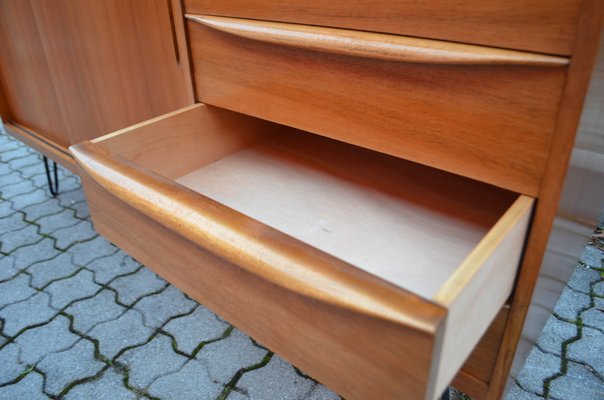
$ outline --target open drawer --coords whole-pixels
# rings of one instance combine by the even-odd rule
[[[348,398],[437,398],[452,380],[510,294],[523,246],[534,199],[438,170],[215,107],[198,104],[71,148],[79,167],[96,229],[170,282],[326,385]]]

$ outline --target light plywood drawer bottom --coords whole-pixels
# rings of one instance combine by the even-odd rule
[[[209,106],[199,104],[71,148],[80,168],[96,229],[172,283],[309,374],[348,398],[437,398],[456,375],[509,296],[521,255],[533,202],[531,198],[392,157]]]

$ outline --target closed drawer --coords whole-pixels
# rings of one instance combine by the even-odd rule
[[[247,18],[346,28],[430,38],[555,54],[569,55],[577,22],[580,0],[468,0],[446,1],[422,0],[401,0],[393,1],[383,0],[361,1],[334,0],[330,1],[312,0],[284,0],[280,1],[266,0],[231,0],[225,1],[185,0],[185,9],[187,13]]]
[[[537,195],[544,171],[568,60],[564,58],[447,43],[390,35],[361,33],[347,30],[226,18],[190,15],[188,25],[198,99],[202,102],[280,123],[449,171],[532,196]]]
[[[437,398],[455,376],[509,296],[525,240],[533,199],[522,195],[372,151],[214,107],[199,104],[71,148],[78,163],[96,229],[178,287],[279,354],[347,398]]]

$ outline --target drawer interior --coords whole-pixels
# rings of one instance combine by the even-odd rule
[[[202,106],[216,126],[201,125],[182,131],[177,123],[171,132],[164,133],[156,129],[154,139],[128,133],[101,140],[99,144],[188,188],[376,276],[428,299],[433,298],[488,232],[518,198],[514,193],[482,183],[362,148],[209,106]],[[127,141],[135,142],[127,146],[123,144]]]

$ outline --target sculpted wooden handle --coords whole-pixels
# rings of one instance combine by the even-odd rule
[[[427,39],[378,33],[295,24],[263,21],[236,18],[186,14],[186,18],[213,29],[248,39],[277,45],[293,47],[309,50],[351,56],[390,61],[436,64],[483,65],[509,65],[555,67],[566,66],[569,62],[568,58],[533,53]]]
[[[395,287],[348,264],[271,228],[185,187],[125,160],[110,155],[96,145],[87,142],[70,148],[80,167],[88,176],[110,193],[145,215],[216,255],[268,281],[311,299],[363,314],[394,322],[426,332],[432,332],[438,328],[443,311],[442,307],[420,298],[414,294]]]

